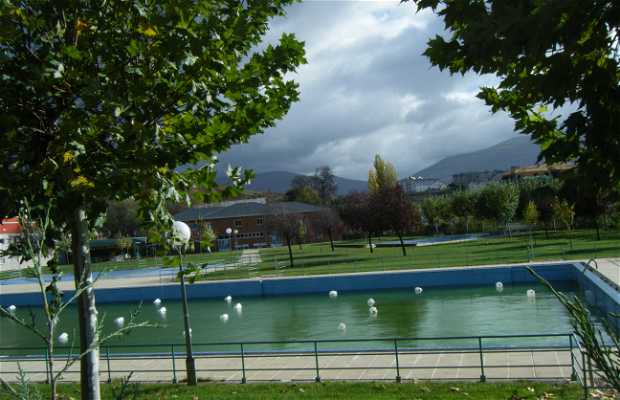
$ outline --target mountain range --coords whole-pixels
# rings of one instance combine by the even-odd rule
[[[492,170],[507,170],[514,166],[530,165],[536,163],[540,148],[525,135],[519,136],[477,151],[450,156],[443,159],[417,172],[412,175],[439,179],[447,183],[452,182],[452,175],[459,173]],[[261,192],[267,192],[284,193],[289,189],[292,181],[298,174],[286,171],[271,171],[267,172],[256,172],[254,180],[248,185],[246,189]],[[367,191],[367,181],[350,179],[341,177],[336,177],[339,195],[347,194],[353,191]],[[223,175],[217,178],[220,183],[226,183],[226,177]]]
[[[452,182],[452,176],[459,173],[470,172],[498,170],[508,170],[514,166],[522,166],[536,164],[539,151],[539,146],[531,141],[529,137],[524,135],[520,135],[516,137],[477,151],[447,157],[417,172],[412,175],[419,176],[437,178],[447,183]]]

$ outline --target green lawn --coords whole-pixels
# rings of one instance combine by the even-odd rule
[[[378,248],[371,254],[367,248],[337,248],[332,252],[328,243],[319,243],[293,247],[294,259],[294,269],[289,266],[288,249],[285,247],[260,249],[262,261],[257,265],[242,265],[239,269],[211,273],[200,278],[209,280],[232,279],[277,276],[311,275],[322,274],[396,270],[400,269],[445,267],[492,264],[523,263],[528,261],[528,235],[522,234],[507,238],[486,238],[476,241],[420,247],[407,247],[407,257],[402,256],[400,247]],[[542,261],[607,257],[620,257],[620,231],[603,231],[601,240],[597,242],[594,230],[580,230],[572,233],[572,249],[568,235],[564,232],[550,233],[548,239],[543,232],[535,232],[534,261]],[[122,262],[106,262],[93,264],[93,271],[136,269],[163,265],[163,258],[144,258],[140,260],[130,260]],[[191,254],[185,256],[185,260],[201,264],[232,263],[238,261],[241,250],[206,254]],[[1,273],[0,280],[20,275],[13,273]],[[68,265],[60,267],[66,272],[72,272],[72,266]],[[365,240],[342,242],[345,243],[365,243]],[[393,237],[385,237],[378,240],[393,240]]]
[[[163,257],[151,257],[149,258],[142,258],[138,260],[132,259],[124,261],[118,262],[111,261],[107,262],[92,263],[92,270],[96,272],[118,270],[131,270],[152,267],[159,267],[163,266]],[[206,263],[213,264],[226,264],[238,262],[241,251],[236,251],[218,252],[213,253],[189,254],[184,256],[184,261],[202,264]],[[4,272],[0,273],[0,279],[7,279],[22,276],[28,273],[24,271],[13,271],[9,272]],[[60,268],[65,273],[73,273],[73,265],[61,265]]]
[[[294,260],[294,268],[289,267],[288,251],[287,247],[260,249],[262,262],[255,266],[247,266],[234,271],[224,271],[210,274],[204,279],[248,278],[257,277],[359,272],[392,270],[418,268],[429,268],[474,265],[518,263],[528,262],[528,235],[517,235],[510,238],[486,238],[476,241],[420,247],[407,247],[407,257],[402,255],[400,247],[386,248],[376,248],[372,254],[365,248],[337,248],[332,252],[328,243],[322,243],[305,245],[301,248],[297,245],[293,246]],[[535,233],[534,261],[542,261],[576,259],[587,259],[597,257],[620,257],[620,232],[603,231],[601,241],[596,240],[594,231],[582,230],[572,233],[572,249],[567,233],[551,233],[548,239],[543,232]],[[381,238],[385,240],[394,238]]]
[[[201,384],[195,387],[190,387],[183,385],[159,384],[137,385],[138,399],[155,399],[196,400],[200,399],[219,400],[246,400],[297,399],[320,400],[324,399],[387,400],[450,400],[454,399],[487,400],[524,400],[553,399],[564,400],[581,399],[583,395],[581,387],[574,384],[549,384],[529,382],[505,383],[501,384],[489,383],[452,383],[337,383],[307,384]],[[66,384],[59,387],[63,399],[79,398],[79,386]],[[102,399],[115,399],[112,388],[118,390],[119,385],[102,385]],[[2,400],[11,398],[5,394],[0,394]],[[45,393],[45,387],[40,387],[41,392]]]

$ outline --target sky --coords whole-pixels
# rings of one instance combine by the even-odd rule
[[[481,149],[516,136],[511,119],[504,113],[492,114],[487,106],[475,96],[480,86],[492,86],[498,81],[494,76],[470,74],[453,76],[432,66],[423,54],[428,39],[444,32],[442,20],[429,11],[417,13],[414,4],[397,1],[379,1],[307,0],[288,8],[287,15],[273,20],[265,42],[275,42],[283,32],[293,33],[305,43],[307,63],[289,76],[300,84],[300,99],[276,126],[250,139],[249,143],[237,145],[220,157],[221,165],[231,164],[253,169],[257,172],[286,171],[305,174],[312,173],[318,166],[329,165],[336,175],[354,179],[365,179],[376,153],[394,164],[401,178],[414,173],[448,156]]]

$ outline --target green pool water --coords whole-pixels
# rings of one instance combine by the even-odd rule
[[[196,351],[236,351],[239,346],[203,346],[199,343],[255,341],[288,341],[292,340],[426,337],[566,333],[571,331],[568,314],[551,293],[539,286],[506,286],[500,294],[493,287],[447,288],[426,288],[420,296],[412,290],[371,291],[365,292],[341,292],[337,298],[331,300],[327,293],[303,296],[234,298],[230,305],[222,299],[190,300],[192,331]],[[181,344],[184,340],[181,304],[177,301],[164,301],[162,305],[168,309],[164,318],[150,300],[144,302],[139,319],[161,324],[161,327],[138,329],[127,336],[110,341],[111,352],[170,351],[169,343]],[[25,353],[24,347],[40,346],[38,338],[9,321],[1,319],[0,338],[1,354]],[[485,340],[485,346],[536,345],[567,345],[567,338],[514,338]],[[137,304],[99,304],[100,315],[105,317],[105,331],[112,331],[114,319],[123,315],[127,321],[130,312]],[[435,346],[475,346],[478,342],[473,340],[434,340],[403,342],[402,347]],[[392,345],[387,342],[356,343],[321,343],[322,349],[365,348],[379,348]],[[268,345],[247,345],[246,350],[273,350],[311,348],[310,344],[277,343]],[[77,322],[74,309],[68,309],[58,332],[66,332],[74,338],[77,332]],[[369,316],[368,297],[375,298],[378,316]],[[41,312],[37,309],[17,308],[18,315],[28,316],[30,311],[36,316]],[[530,288],[536,289],[535,302],[527,298],[525,291]],[[241,314],[236,313],[233,307],[239,301],[244,307]],[[222,313],[230,314],[228,322],[224,323],[219,319]],[[141,348],[124,347],[127,345],[149,345]],[[574,288],[562,287],[562,291],[572,293]],[[340,322],[347,326],[344,331],[339,329]]]

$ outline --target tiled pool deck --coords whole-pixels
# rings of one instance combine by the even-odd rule
[[[523,350],[507,352],[503,351],[487,351],[483,353],[484,373],[486,380],[533,380],[560,381],[569,380],[571,376],[571,359],[569,350],[545,349],[535,351]],[[479,381],[481,376],[480,357],[478,352],[445,351],[436,353],[398,353],[401,380],[466,380]],[[319,375],[323,381],[344,380],[396,380],[397,372],[395,355],[387,353],[383,354],[348,353],[337,355],[320,355],[319,360]],[[244,358],[247,382],[273,381],[277,382],[314,381],[316,376],[315,354],[274,354],[269,357],[254,357],[249,355]],[[167,357],[155,359],[112,359],[109,363],[102,357],[100,376],[102,381],[124,377],[134,370],[132,380],[146,382],[172,382],[174,377],[172,359]],[[229,382],[240,382],[242,378],[241,356],[225,357],[201,357],[196,359],[199,380]],[[32,381],[45,381],[45,364],[41,359],[19,363]],[[1,362],[0,377],[10,381],[15,380],[17,362]],[[178,381],[185,379],[185,360],[180,356],[175,359],[176,376]],[[79,364],[75,363],[65,375],[65,380],[78,380]],[[58,359],[57,364],[63,365],[63,361]]]

